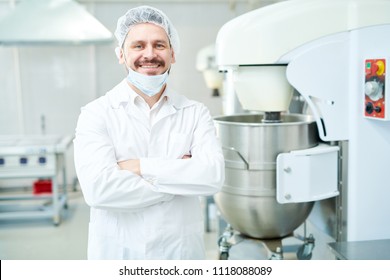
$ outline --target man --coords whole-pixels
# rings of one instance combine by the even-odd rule
[[[205,257],[203,239],[203,220],[199,196],[211,195],[220,190],[224,180],[224,161],[211,116],[205,106],[173,92],[166,83],[172,65],[175,61],[175,55],[179,49],[179,40],[175,29],[165,14],[153,7],[142,6],[130,10],[118,20],[116,35],[119,45],[117,52],[119,62],[128,68],[128,76],[108,93],[83,107],[78,121],[74,143],[75,155],[75,167],[85,200],[91,208],[89,232],[88,259],[201,259]]]

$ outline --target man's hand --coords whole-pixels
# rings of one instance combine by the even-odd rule
[[[140,160],[138,159],[130,159],[132,160],[127,160],[119,162],[118,163],[119,167],[123,170],[127,170],[132,172],[140,176],[141,176],[140,169]]]
[[[121,169],[130,171],[140,176],[141,176],[140,167],[140,160],[138,159],[132,159],[123,161],[117,163],[120,168]],[[185,155],[181,158],[184,159],[190,159],[191,157],[191,155]]]

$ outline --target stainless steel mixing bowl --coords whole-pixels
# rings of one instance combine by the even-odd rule
[[[225,158],[226,178],[222,190],[213,197],[222,215],[231,226],[241,233],[248,236],[261,239],[278,238],[288,235],[303,223],[312,209],[313,202],[301,203],[279,204],[276,200],[276,158],[279,153],[310,148],[318,145],[318,136],[317,127],[312,117],[298,114],[282,114],[280,123],[263,123],[263,114],[242,114],[217,117],[214,119],[219,137],[222,143]]]

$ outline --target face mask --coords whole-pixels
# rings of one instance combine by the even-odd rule
[[[168,72],[170,71],[166,71],[164,74],[158,75],[150,75],[152,76],[142,74],[137,72],[133,70],[130,67],[128,68],[129,72],[127,78],[127,80],[140,90],[147,95],[151,97],[160,92],[162,88],[167,81],[168,77]]]

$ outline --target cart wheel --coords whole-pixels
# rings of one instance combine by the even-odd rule
[[[61,222],[61,218],[58,216],[57,216],[53,218],[53,222],[54,226],[58,227],[59,226]]]
[[[297,258],[300,260],[310,260],[312,257],[312,246],[308,245],[309,244],[305,244],[301,246],[300,247],[297,252]]]
[[[228,252],[222,252],[221,254],[220,252],[219,260],[228,260],[229,255]]]

